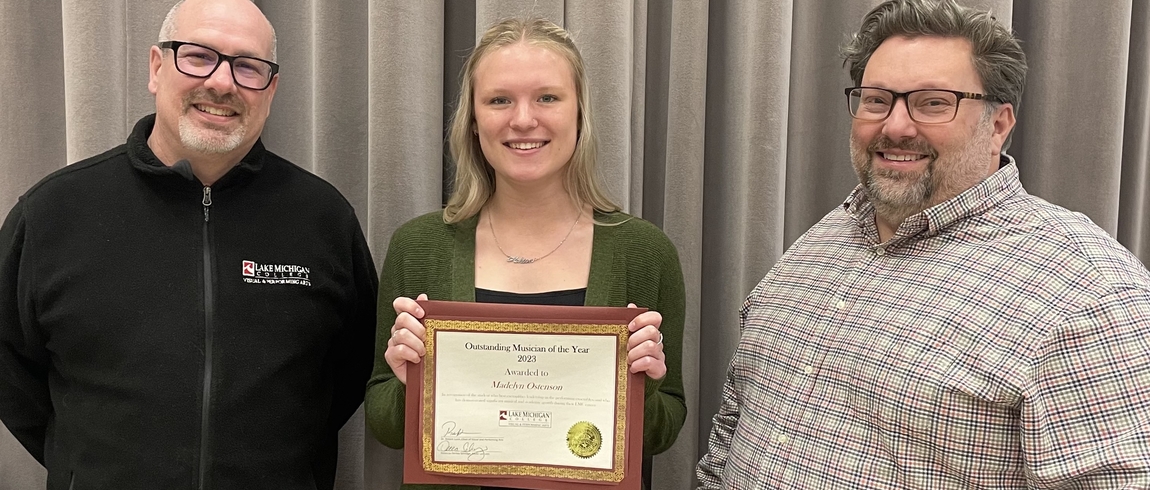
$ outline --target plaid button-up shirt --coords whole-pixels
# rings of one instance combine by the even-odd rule
[[[728,372],[721,405],[698,474],[703,489],[831,488],[1083,488],[1150,488],[1150,275],[1140,261],[1085,217],[1025,193],[1012,161],[981,183],[950,200],[907,219],[889,242],[879,244],[873,209],[861,188],[797,240],[748,297],[741,311],[742,336]]]

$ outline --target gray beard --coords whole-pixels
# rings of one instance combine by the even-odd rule
[[[930,160],[922,174],[912,174],[908,175],[883,169],[875,169],[872,164],[867,166],[864,186],[877,214],[890,223],[897,224],[929,207],[938,183],[934,181],[934,167],[938,158]]]
[[[985,167],[988,156],[980,152],[989,147],[992,130],[988,118],[984,118],[969,139],[958,152],[932,158],[921,174],[909,174],[883,169],[875,169],[867,146],[851,139],[851,153],[862,184],[877,215],[897,228],[906,218],[954,197],[982,181],[986,174]]]
[[[228,133],[196,126],[185,116],[181,116],[179,120],[179,129],[181,141],[186,148],[198,152],[219,154],[231,152],[240,146],[246,133],[246,128],[242,125],[234,131]]]

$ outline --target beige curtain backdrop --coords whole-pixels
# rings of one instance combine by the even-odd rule
[[[846,153],[849,119],[841,89],[850,83],[835,50],[877,0],[258,0],[278,32],[281,81],[264,137],[267,147],[334,183],[354,205],[379,264],[392,231],[406,220],[440,207],[444,190],[443,128],[456,92],[458,70],[477,33],[501,17],[526,14],[544,15],[572,31],[589,67],[602,152],[600,162],[611,191],[628,211],[662,226],[679,249],[689,295],[683,366],[690,415],[674,448],[655,458],[654,488],[664,490],[692,488],[693,467],[704,448],[729,359],[739,337],[736,311],[747,293],[793,240],[843,199],[856,182]],[[1022,38],[1032,66],[1010,153],[1018,158],[1023,182],[1032,193],[1088,215],[1147,263],[1150,248],[1150,0],[964,0],[991,9]],[[146,88],[148,49],[172,0],[0,0],[0,92],[5,110],[0,120],[0,206],[6,211],[26,189],[49,172],[122,143],[133,123],[155,106]],[[361,415],[343,430],[338,489],[394,489],[401,476],[401,452],[385,449],[365,434]],[[0,428],[0,488],[44,488],[44,471]]]

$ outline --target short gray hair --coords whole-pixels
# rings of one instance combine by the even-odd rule
[[[849,66],[850,75],[855,85],[860,85],[867,64],[874,51],[888,38],[898,36],[916,37],[921,36],[957,37],[967,39],[972,47],[972,61],[986,93],[999,101],[1012,104],[1017,113],[1024,87],[1027,69],[1026,57],[1017,38],[988,12],[960,6],[953,0],[889,0],[872,9],[864,18],[859,30],[841,50],[845,66]]]
[[[171,8],[166,15],[161,25],[158,38],[158,42],[174,40],[176,34],[175,23],[175,18],[180,7],[184,4],[186,0],[178,0]],[[268,25],[271,32],[271,46],[270,61],[277,62],[277,39],[274,27],[269,20]]]

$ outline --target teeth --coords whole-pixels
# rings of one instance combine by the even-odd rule
[[[211,107],[210,106],[196,105],[195,107],[199,110],[207,113],[219,116],[231,116],[236,114],[235,112],[230,110]]]
[[[544,142],[512,142],[507,144],[512,148],[522,150],[528,150],[538,148],[543,146]]]
[[[884,153],[885,158],[894,161],[913,161],[922,158],[922,155],[896,155]]]

